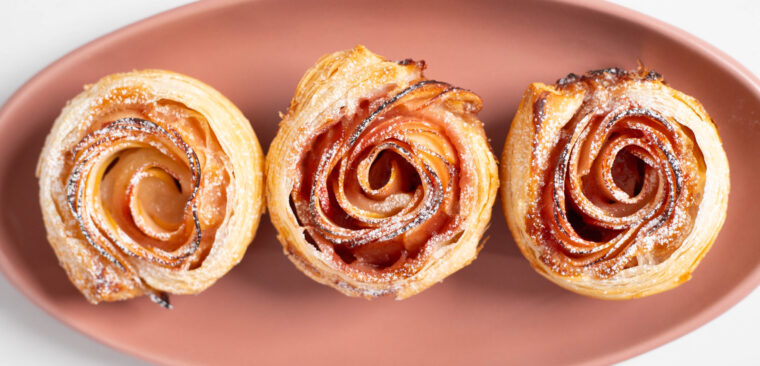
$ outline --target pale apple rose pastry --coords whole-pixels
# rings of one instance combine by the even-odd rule
[[[217,91],[195,79],[168,71],[147,70],[106,76],[69,101],[53,125],[40,157],[37,171],[40,187],[40,202],[49,241],[71,281],[91,303],[120,300],[147,295],[166,308],[170,307],[168,294],[196,294],[209,287],[240,261],[253,237],[264,208],[263,185],[263,154],[249,122],[234,105]]]

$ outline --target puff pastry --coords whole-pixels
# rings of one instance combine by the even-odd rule
[[[91,303],[120,300],[146,294],[164,307],[170,307],[167,293],[194,294],[207,288],[239,262],[254,235],[264,208],[263,187],[263,154],[249,122],[234,105],[217,91],[195,79],[168,71],[148,70],[106,76],[69,101],[55,122],[46,140],[38,165],[40,203],[49,241],[71,281]]]
[[[496,163],[476,114],[481,108],[481,99],[472,92],[423,77],[424,62],[386,60],[361,46],[353,49],[324,56],[303,77],[267,155],[267,197],[270,215],[286,254],[297,267],[314,280],[331,286],[347,295],[370,298],[382,295],[391,295],[403,299],[420,292],[471,262],[476,257],[481,237],[488,223],[498,186]]]
[[[641,67],[633,72],[615,68],[593,71],[581,76],[571,74],[551,86],[536,82],[528,87],[511,126],[503,154],[501,171],[503,208],[510,228],[521,251],[539,273],[561,286],[581,294],[605,299],[624,299],[646,296],[673,288],[687,280],[714,241],[725,219],[729,189],[728,162],[715,125],[697,100],[667,86],[656,72]]]

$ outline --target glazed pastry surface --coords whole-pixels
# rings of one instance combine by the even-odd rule
[[[402,299],[420,292],[471,262],[476,257],[482,235],[488,224],[498,185],[497,167],[480,122],[475,115],[481,108],[481,99],[472,92],[441,82],[425,79],[422,74],[424,63],[407,60],[396,62],[388,61],[361,46],[353,49],[324,56],[303,77],[267,156],[267,195],[270,214],[285,253],[298,268],[316,281],[329,285],[350,296],[372,297],[390,295]]]
[[[673,288],[687,280],[714,241],[725,219],[729,189],[728,162],[714,123],[697,100],[666,85],[659,74],[641,68],[633,72],[614,68],[589,72],[582,76],[571,74],[552,85],[534,83],[528,87],[512,123],[503,154],[501,172],[503,209],[516,242],[535,270],[560,286],[588,296],[611,299],[622,299],[646,296]]]
[[[106,76],[69,101],[55,122],[40,156],[37,172],[40,186],[40,201],[49,241],[71,281],[90,302],[122,300],[146,294],[164,307],[170,307],[167,294],[195,294],[207,288],[239,262],[254,235],[264,208],[263,187],[263,154],[249,122],[231,102],[209,86],[187,76],[160,70],[147,70]]]

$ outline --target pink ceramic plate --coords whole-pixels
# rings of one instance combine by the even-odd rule
[[[464,2],[418,1],[302,1],[229,1],[196,3],[147,19],[84,46],[39,73],[11,98],[0,113],[0,264],[5,275],[35,303],[60,320],[102,342],[130,354],[163,364],[327,363],[518,364],[606,364],[636,355],[693,330],[732,306],[760,282],[760,236],[757,169],[760,164],[760,82],[729,57],[680,30],[614,5],[598,2],[565,3],[485,1]],[[201,79],[231,98],[251,121],[265,148],[276,132],[279,111],[285,110],[301,74],[323,54],[359,44],[394,59],[426,59],[429,77],[472,89],[483,97],[485,107],[481,116],[495,151],[500,154],[509,124],[524,89],[532,81],[552,82],[568,73],[611,66],[635,67],[638,60],[662,73],[671,85],[699,98],[717,122],[732,166],[732,188],[728,219],[714,247],[689,282],[673,291],[634,301],[599,301],[567,292],[536,275],[514,245],[497,203],[485,248],[475,263],[423,293],[401,303],[387,298],[371,301],[346,297],[305,277],[284,256],[266,217],[243,262],[209,290],[198,296],[174,296],[175,311],[166,311],[144,299],[96,306],[89,305],[67,280],[46,241],[38,204],[34,168],[44,138],[65,101],[79,92],[82,86],[110,73],[146,68],[166,68]]]

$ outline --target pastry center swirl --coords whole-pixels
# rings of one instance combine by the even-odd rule
[[[597,110],[584,115],[578,115],[562,129],[558,143],[554,146],[541,191],[540,202],[534,215],[541,215],[544,220],[529,220],[531,233],[549,244],[541,259],[560,273],[571,274],[585,267],[603,279],[624,269],[641,264],[656,264],[665,260],[679,247],[684,235],[690,231],[700,201],[694,192],[701,192],[702,179],[698,176],[701,155],[689,131],[682,129],[678,123],[653,110],[625,104],[604,112]]]
[[[342,263],[354,269],[391,271],[409,267],[426,247],[450,239],[457,232],[460,192],[460,156],[437,112],[437,103],[454,88],[440,82],[422,81],[390,97],[359,101],[356,113],[343,117],[316,134],[309,150],[301,156],[299,181],[292,193],[291,198],[300,224],[304,227],[307,238],[318,250],[334,254]]]
[[[67,202],[86,240],[103,255],[120,266],[125,266],[113,250],[168,266],[177,266],[198,250],[202,235],[198,212],[198,193],[201,181],[201,166],[195,151],[174,131],[147,120],[136,118],[123,118],[107,124],[84,137],[73,150],[74,164],[66,184]]]

